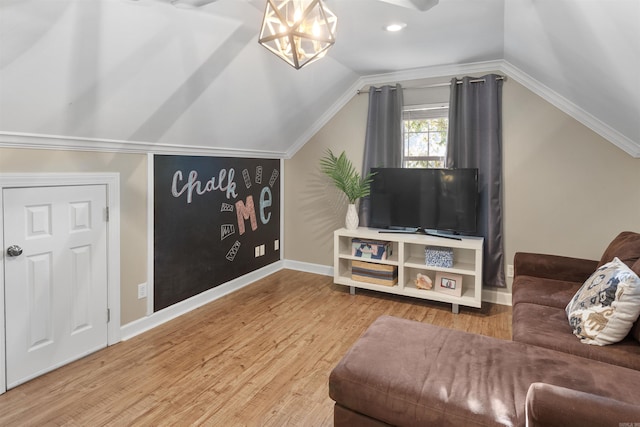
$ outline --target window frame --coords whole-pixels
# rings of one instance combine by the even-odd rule
[[[408,120],[418,120],[442,118],[448,118],[449,106],[449,102],[445,103],[440,103],[413,105],[408,105],[403,107],[402,114],[401,141],[402,139],[401,156],[401,167],[405,168],[406,162],[413,161],[423,161],[427,162],[434,161],[441,161],[444,167],[446,167],[446,154],[443,156],[405,156],[405,126],[404,122]],[[448,125],[447,127],[447,139],[448,137]]]

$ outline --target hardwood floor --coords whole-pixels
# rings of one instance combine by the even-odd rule
[[[482,310],[460,307],[460,315],[452,314],[450,305],[397,297],[359,290],[355,296],[349,294],[348,288],[333,284],[332,278],[290,270],[284,270],[130,340],[115,345],[13,389],[0,396],[0,426],[47,425],[67,425],[90,426],[113,425],[318,426],[332,426],[333,401],[328,397],[328,377],[332,368],[372,321],[383,313],[505,339],[511,338],[511,307],[485,304]]]

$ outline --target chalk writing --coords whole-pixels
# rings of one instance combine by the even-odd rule
[[[229,250],[226,256],[226,260],[232,261],[234,260],[238,252],[241,245],[241,243],[240,242],[236,240],[232,247]]]
[[[271,191],[269,187],[264,187],[260,195],[260,217],[262,224],[266,225],[269,221],[271,217],[271,211],[265,217],[265,209],[272,206],[272,195]]]
[[[197,179],[198,173],[194,170],[190,171],[187,183],[178,191],[178,183],[183,180],[183,173],[179,170],[174,173],[172,183],[172,195],[176,198],[180,197],[183,193],[187,192],[187,204],[192,203],[194,190],[197,195],[201,195],[216,190],[226,193],[226,199],[237,198],[236,187],[236,183],[233,181],[235,172],[233,168],[228,171],[222,168],[219,172],[217,184],[214,176],[206,182],[203,189],[202,182]],[[226,178],[226,185],[223,184]]]
[[[274,169],[271,176],[269,183],[269,186],[272,187],[275,183],[278,177],[279,173],[280,172],[276,169]]]
[[[233,234],[235,233],[235,228],[233,224],[222,224],[221,227],[221,241]]]
[[[261,184],[262,182],[262,174],[263,170],[262,166],[257,166],[256,169],[256,173],[255,180],[256,184]]]
[[[251,180],[249,172],[247,169],[243,169],[243,171],[242,172],[246,188],[249,189],[251,186]]]
[[[237,214],[238,226],[239,234],[242,235],[245,233],[245,225],[244,220],[250,219],[251,228],[253,232],[258,228],[257,223],[253,198],[251,195],[247,197],[245,204],[242,200],[237,201],[235,205]]]
[[[233,212],[234,210],[234,206],[231,204],[226,203],[222,203],[220,212]]]

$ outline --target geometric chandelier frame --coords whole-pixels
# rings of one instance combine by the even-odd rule
[[[327,50],[335,43],[335,32],[337,24],[337,17],[324,4],[321,0],[267,0],[259,39],[259,43],[295,68],[298,69],[319,59],[326,55]]]

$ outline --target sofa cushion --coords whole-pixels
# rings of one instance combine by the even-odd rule
[[[583,282],[591,275],[598,265],[598,261],[578,258],[561,256],[548,254],[517,252],[514,256],[514,275],[516,278],[521,275],[573,282]]]
[[[640,317],[634,324],[630,333],[633,338],[637,341],[640,342]],[[635,262],[635,263],[632,267],[633,271],[640,276],[640,260],[639,260]]]
[[[407,426],[454,426],[525,425],[525,398],[530,385],[535,382],[541,382],[599,395],[635,405],[640,405],[640,394],[636,392],[640,380],[640,372],[538,347],[440,327],[404,319],[382,316],[375,321],[350,349],[329,375],[329,396],[344,408],[389,424]]]
[[[564,309],[527,303],[521,303],[514,307],[512,314],[513,321],[512,338],[516,341],[563,352],[640,371],[640,345],[630,336],[612,346],[594,346],[582,344],[579,340],[572,336],[572,329],[566,320],[566,314]]]
[[[575,335],[579,337],[583,343],[597,345],[605,345],[617,342],[626,337],[640,314],[640,279],[630,268],[617,258],[597,269],[594,273],[581,287],[566,308],[567,317]]]
[[[633,426],[634,422],[617,422],[612,418],[614,413],[617,420],[640,420],[640,406],[627,404],[619,401],[562,387],[541,383],[533,383],[529,389],[526,400],[527,427],[549,427],[553,426],[572,427],[599,426],[614,426],[621,427],[626,425]]]
[[[512,293],[512,307],[522,302],[540,304],[564,309],[573,297],[582,284],[582,283],[526,276],[518,276],[513,280]]]
[[[634,232],[626,231],[620,233],[608,246],[604,252],[598,265],[600,267],[617,257],[628,266],[633,269],[636,274],[640,275],[640,263],[637,262],[640,260],[640,234]]]

